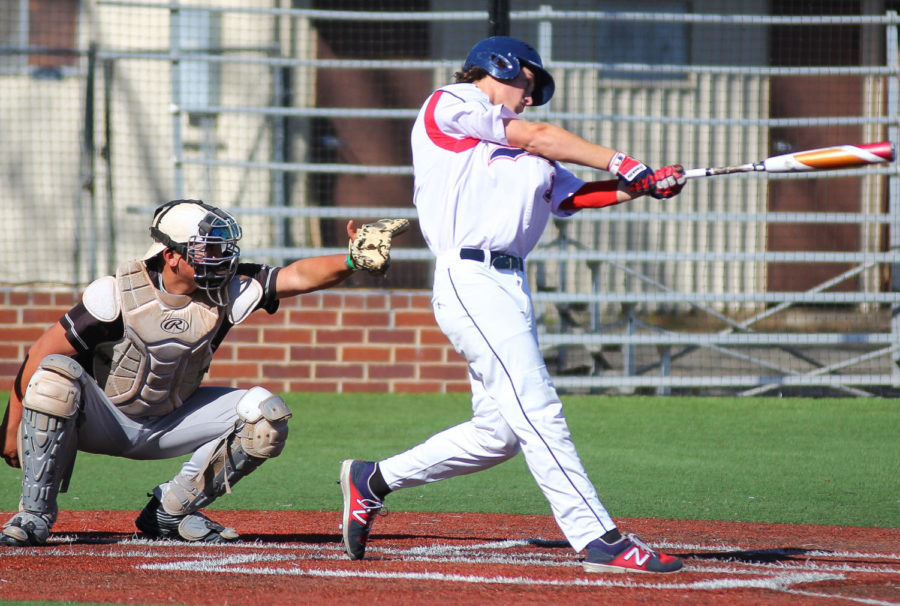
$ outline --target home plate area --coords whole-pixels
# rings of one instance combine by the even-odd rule
[[[0,549],[0,599],[105,602],[124,604],[345,604],[358,599],[366,603],[415,604],[426,602],[454,604],[514,603],[519,604],[596,603],[596,599],[669,604],[855,604],[900,605],[900,529],[642,519],[619,519],[621,529],[637,534],[655,548],[685,559],[685,570],[674,574],[587,574],[581,569],[581,556],[570,549],[550,516],[393,512],[376,520],[365,560],[351,562],[340,547],[339,512],[209,511],[210,517],[240,530],[243,540],[226,546],[145,540],[133,532],[134,512],[62,512],[47,547]]]

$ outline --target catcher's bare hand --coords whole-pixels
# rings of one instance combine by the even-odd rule
[[[21,464],[17,447],[18,443],[16,436],[17,429],[13,429],[9,427],[9,422],[10,406],[8,403],[6,412],[0,425],[0,455],[8,466],[15,468],[20,468]]]
[[[363,269],[377,275],[383,276],[388,270],[390,263],[391,238],[404,232],[409,228],[409,221],[405,219],[381,219],[373,223],[362,225],[357,231],[349,246],[349,252],[353,265],[358,269]]]

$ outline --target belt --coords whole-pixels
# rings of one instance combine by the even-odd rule
[[[524,260],[518,257],[494,251],[490,251],[490,266],[496,269],[504,269],[522,271],[524,268]],[[461,248],[460,253],[460,259],[480,261],[482,264],[485,260],[485,251],[474,248]]]

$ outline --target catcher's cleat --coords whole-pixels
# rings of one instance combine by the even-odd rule
[[[369,487],[369,480],[375,470],[375,463],[349,459],[342,462],[340,474],[340,483],[343,495],[343,515],[342,532],[344,548],[351,560],[358,560],[364,557],[367,542],[371,527],[377,514],[383,509],[383,503],[380,499],[376,498]]]
[[[223,526],[215,522],[199,512],[183,515],[173,515],[166,512],[157,498],[153,496],[149,502],[140,513],[135,522],[136,527],[145,535],[154,539],[170,539],[191,542],[204,542],[217,543],[232,542],[238,540],[239,536],[235,529]]]
[[[26,512],[19,512],[4,525],[0,534],[0,545],[22,547],[44,545],[49,535],[50,526],[42,516]]]
[[[627,572],[650,573],[669,573],[676,572],[682,568],[683,564],[678,558],[654,551],[634,534],[630,534],[613,543],[606,543],[598,538],[587,545],[587,557],[583,563],[583,567],[586,572],[599,572],[622,573]]]

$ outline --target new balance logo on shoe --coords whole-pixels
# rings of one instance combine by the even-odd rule
[[[634,546],[626,552],[622,559],[623,561],[627,561],[633,558],[635,565],[639,567],[644,565],[653,555],[651,552],[643,552],[638,546]]]
[[[614,543],[605,543],[598,539],[587,546],[587,557],[583,563],[583,569],[588,572],[624,573],[628,572],[647,573],[667,573],[676,572],[683,567],[681,560],[675,557],[662,553],[654,551],[633,534],[627,536]]]
[[[370,518],[369,512],[371,508],[366,505],[367,501],[362,499],[357,499],[356,501],[357,509],[352,509],[351,512],[352,517],[360,524],[364,525],[368,523]]]

